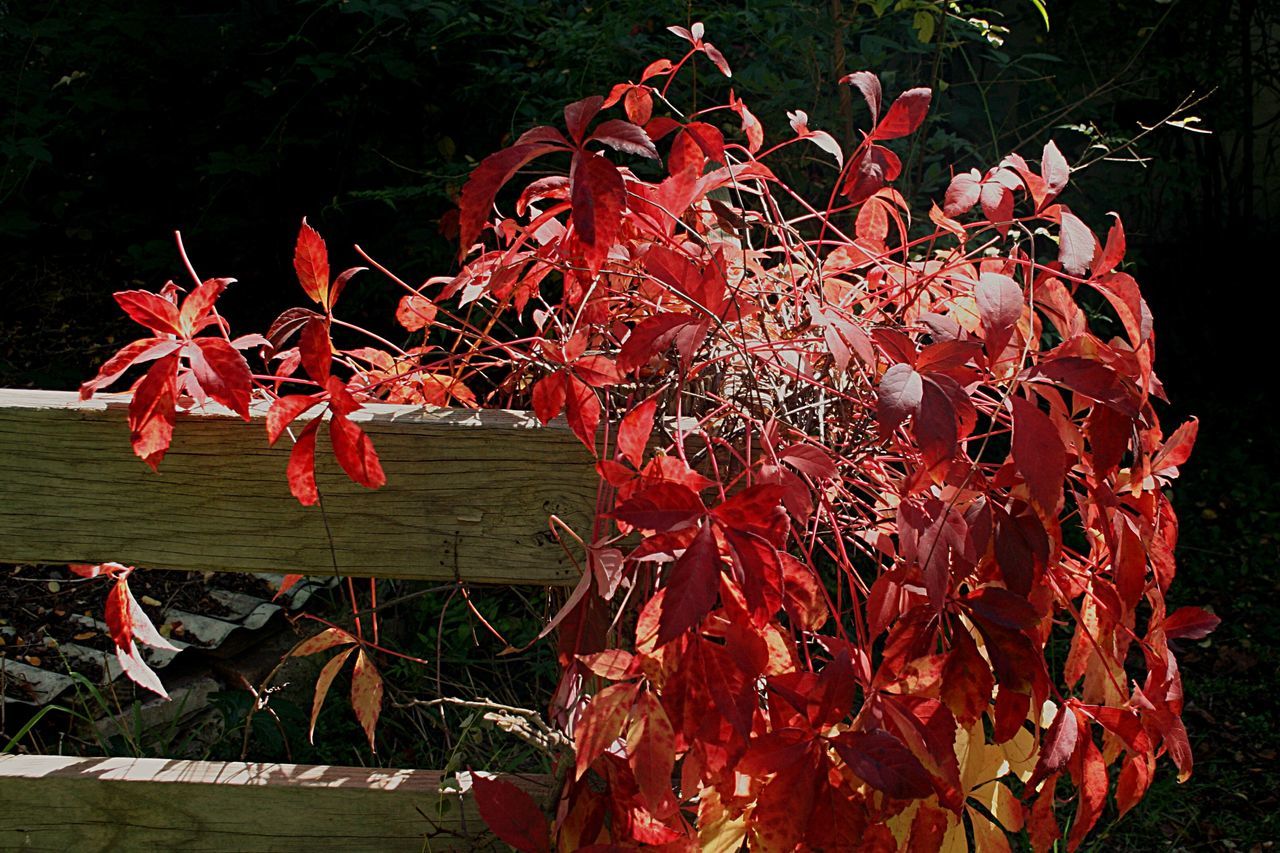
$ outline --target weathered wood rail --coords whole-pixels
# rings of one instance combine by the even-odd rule
[[[323,437],[316,456],[323,509],[302,507],[289,494],[285,476],[290,444],[286,436],[273,448],[265,443],[265,406],[254,407],[252,425],[219,407],[179,416],[173,444],[156,474],[131,453],[126,422],[127,396],[106,394],[86,402],[67,392],[0,390],[0,562],[102,562],[185,570],[289,572],[509,584],[566,585],[576,583],[579,574],[551,534],[547,518],[554,513],[579,529],[591,518],[597,482],[589,457],[565,425],[538,428],[531,414],[505,411],[436,410],[381,404],[368,406],[352,416],[371,436],[389,480],[383,488],[371,491],[350,482],[336,465]]]
[[[431,771],[112,758],[82,758],[51,756],[0,756],[0,849],[8,851],[110,851],[165,850],[187,853],[292,851],[327,852],[475,850],[485,829],[472,800],[459,791],[443,791],[441,774]],[[537,796],[545,795],[545,779],[507,776],[507,780]],[[469,787],[470,774],[459,774],[464,787]]]
[[[366,490],[348,481],[322,443],[317,455],[322,507],[302,508],[288,493],[285,477],[290,442],[266,446],[263,407],[255,406],[251,425],[218,406],[180,416],[173,443],[157,475],[131,453],[126,422],[127,395],[104,395],[86,402],[71,393],[0,389],[0,562],[116,562],[152,568],[236,572],[274,572],[505,584],[568,585],[578,581],[578,570],[551,533],[550,515],[582,529],[592,516],[597,482],[589,457],[562,423],[540,428],[527,412],[426,410],[414,406],[370,405],[353,416],[374,440],[389,482],[381,490]],[[444,789],[436,771],[48,756],[0,756],[0,850],[371,851],[476,849],[483,828],[469,796]],[[546,794],[546,777],[511,778],[532,793]]]

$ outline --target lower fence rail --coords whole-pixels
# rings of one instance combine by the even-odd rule
[[[471,773],[458,773],[459,787],[445,788],[442,774],[435,771],[151,759],[0,755],[0,849],[32,851],[97,851],[180,850],[184,853],[294,851],[422,851],[483,849],[490,843],[470,792]],[[549,776],[502,776],[541,800],[549,792]]]

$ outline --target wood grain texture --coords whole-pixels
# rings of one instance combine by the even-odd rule
[[[202,412],[179,415],[172,446],[157,475],[132,454],[126,422],[127,395],[102,395],[84,403],[73,393],[0,389],[0,562],[102,562],[185,570],[293,572],[509,584],[576,584],[578,572],[549,531],[548,517],[555,513],[579,531],[588,531],[598,483],[588,454],[562,423],[540,428],[528,412],[436,410],[381,404],[371,405],[351,416],[371,435],[389,479],[386,487],[369,491],[349,481],[334,462],[324,428],[318,446],[316,470],[324,507],[302,507],[289,495],[285,475],[290,443],[287,435],[273,448],[266,445],[263,404],[255,407],[251,425],[215,405]]]
[[[273,764],[222,763],[149,759],[0,756],[0,850],[92,853],[96,851],[242,851],[248,853],[271,851],[418,851],[490,849],[472,798],[442,789],[438,772]],[[542,801],[548,793],[547,777],[505,777]],[[463,788],[469,787],[469,775],[460,773]]]

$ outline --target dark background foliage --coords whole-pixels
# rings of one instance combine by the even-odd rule
[[[1280,4],[1273,0],[1053,0],[1048,31],[1031,0],[999,0],[992,9],[961,2],[958,17],[931,0],[754,0],[747,2],[496,0],[483,4],[444,0],[116,0],[34,3],[0,0],[0,385],[70,388],[87,376],[127,329],[109,295],[127,286],[156,288],[179,271],[170,232],[180,228],[202,274],[238,276],[227,311],[242,332],[255,329],[297,298],[290,268],[292,239],[303,214],[325,234],[340,265],[353,261],[356,241],[412,280],[449,272],[455,250],[438,228],[471,166],[531,124],[556,121],[561,104],[636,76],[649,60],[681,50],[664,26],[701,20],[735,69],[730,82],[704,67],[696,84],[720,92],[731,84],[777,138],[786,135],[786,110],[805,109],[812,125],[847,139],[865,120],[864,108],[834,81],[862,67],[879,72],[890,94],[921,83],[935,87],[934,110],[919,143],[910,148],[902,189],[914,200],[940,196],[952,169],[985,168],[1013,149],[1033,158],[1051,136],[1074,163],[1093,162],[1075,181],[1066,200],[1100,230],[1108,210],[1123,213],[1133,266],[1156,315],[1160,372],[1174,402],[1168,418],[1202,415],[1201,444],[1175,495],[1183,521],[1181,600],[1211,605],[1225,620],[1217,635],[1187,650],[1188,718],[1201,767],[1192,782],[1177,791],[1171,772],[1161,776],[1147,804],[1101,840],[1102,849],[1250,845],[1280,836],[1275,816],[1279,717],[1274,709],[1279,501],[1274,486],[1277,428],[1261,414],[1269,398],[1271,346],[1264,309],[1274,275],[1266,258],[1278,235],[1280,85]],[[343,297],[349,311],[381,323],[394,297],[369,279]],[[1205,95],[1187,128],[1160,128],[1127,145],[1193,95]],[[791,162],[792,178],[821,185],[831,168],[817,157]]]

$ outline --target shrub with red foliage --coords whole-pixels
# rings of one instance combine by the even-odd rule
[[[530,407],[544,423],[562,414],[598,465],[600,513],[583,541],[581,582],[555,620],[563,675],[549,712],[576,749],[543,831],[525,794],[477,779],[480,807],[500,838],[527,850],[646,845],[677,849],[956,849],[1008,849],[1005,835],[1026,829],[1037,851],[1060,836],[1056,813],[1071,808],[1071,849],[1094,827],[1112,791],[1109,767],[1120,764],[1114,795],[1122,813],[1143,798],[1159,756],[1167,754],[1185,780],[1192,766],[1172,638],[1205,636],[1217,619],[1192,607],[1167,613],[1178,524],[1164,491],[1194,444],[1195,421],[1166,435],[1151,404],[1163,394],[1153,370],[1153,321],[1135,280],[1123,270],[1125,231],[1117,218],[1103,242],[1060,200],[1072,170],[1052,142],[1034,164],[1013,153],[987,172],[958,173],[922,231],[911,222],[911,206],[891,185],[903,166],[888,142],[915,133],[928,116],[929,90],[904,91],[887,108],[875,74],[848,75],[869,106],[869,128],[851,151],[793,112],[790,134],[766,150],[762,125],[739,98],[683,116],[667,100],[678,73],[701,55],[728,77],[729,65],[697,26],[672,30],[691,45],[683,58],[653,62],[635,82],[565,107],[563,127],[536,127],[478,165],[460,196],[461,272],[412,288],[371,262],[405,289],[396,316],[422,345],[335,347],[333,307],[352,270],[330,283],[324,242],[304,223],[295,261],[304,289],[322,310],[289,310],[259,342],[274,369],[253,378],[210,305],[221,285],[201,284],[179,309],[173,286],[157,295],[120,294],[122,305],[155,335],[125,348],[84,391],[112,382],[133,360],[157,360],[135,389],[134,446],[153,465],[164,452],[175,400],[213,398],[241,412],[253,387],[275,399],[267,427],[274,442],[304,410],[326,405],[332,449],[351,478],[373,488],[384,480],[373,446],[348,416],[365,401]],[[768,167],[771,155],[802,142],[835,166],[827,203],[802,198]],[[287,477],[299,501],[315,503],[316,418],[297,435]],[[555,173],[510,188],[519,171],[534,161]],[[1051,668],[1046,650],[1056,635],[1070,650]],[[223,337],[192,337],[211,323]]]

